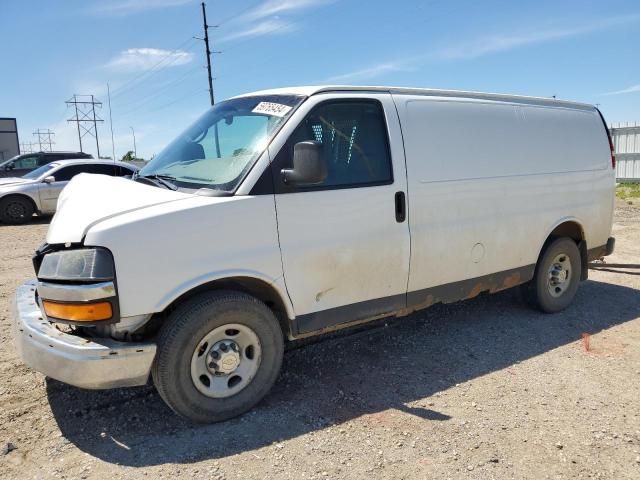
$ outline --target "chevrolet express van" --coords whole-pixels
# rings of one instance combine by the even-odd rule
[[[221,421],[247,411],[267,393],[278,376],[285,342],[387,316],[402,316],[440,302],[447,303],[519,286],[530,305],[550,314],[568,307],[587,274],[587,261],[612,253],[614,242],[611,233],[615,178],[613,149],[601,114],[594,106],[545,98],[409,88],[327,86],[279,89],[246,94],[216,104],[130,180],[99,175],[77,175],[62,192],[44,244],[33,257],[37,278],[17,290],[17,344],[24,363],[48,376],[78,387],[98,389],[143,385],[151,378],[162,398],[176,412],[197,422]]]

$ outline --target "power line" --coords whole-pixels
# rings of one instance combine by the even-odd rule
[[[171,50],[147,70],[146,70],[132,79],[126,82],[117,88],[112,93],[112,98],[120,96],[123,92],[127,91],[140,84],[140,81],[145,77],[149,78],[171,65],[180,58],[176,53],[181,52],[181,49],[194,40],[191,36],[190,38],[181,43],[179,46]],[[159,68],[157,68],[171,56],[173,56],[169,62]]]
[[[98,135],[97,122],[105,121],[97,117],[96,112],[96,107],[101,108],[103,103],[94,99],[94,95],[80,95],[74,94],[73,98],[65,102],[69,106],[73,105],[75,109],[75,117],[67,120],[69,122],[77,122],[78,137],[81,153],[83,150],[82,138],[87,135],[94,137],[96,141],[97,153],[98,158],[100,158],[99,142]],[[82,98],[90,98],[92,100],[82,100]]]
[[[202,68],[202,66],[198,66],[194,68],[189,70],[182,75],[175,79],[150,92],[150,94],[142,97],[133,102],[129,103],[128,106],[132,108],[127,110],[122,114],[126,115],[134,111],[137,111],[141,107],[149,103],[149,102],[168,89],[178,84],[187,77],[191,74],[198,70]]]
[[[262,0],[258,0],[260,1],[254,2],[247,7],[217,23],[216,27],[220,27],[233,20],[241,16],[245,13],[251,10],[257,6],[258,5],[262,3]]]
[[[151,109],[145,111],[146,114],[158,111],[187,99],[192,97],[204,91],[201,89],[197,89],[199,90],[189,92],[185,95],[178,98],[170,102]],[[136,111],[133,111],[126,114],[120,116],[120,119],[124,117],[129,116]]]
[[[48,129],[46,130],[39,129],[32,134],[37,136],[37,142],[39,146],[39,151],[47,151],[52,152],[52,144],[56,144],[51,138],[51,136],[56,134],[54,132]]]

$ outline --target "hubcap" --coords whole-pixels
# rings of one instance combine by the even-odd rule
[[[223,398],[231,396],[237,393],[247,386],[255,376],[261,361],[261,347],[258,337],[252,329],[244,325],[238,324],[229,324],[217,328],[205,335],[198,344],[192,356],[191,365],[191,377],[196,388],[205,395],[212,398]]]
[[[26,214],[25,209],[23,204],[19,202],[11,202],[7,207],[7,213],[10,218],[16,219],[20,219],[24,218]]]
[[[571,273],[572,271],[569,257],[565,254],[559,254],[554,259],[549,269],[548,276],[548,290],[551,295],[556,298],[561,296],[568,288],[571,282]]]

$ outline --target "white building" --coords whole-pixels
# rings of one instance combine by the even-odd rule
[[[622,182],[640,181],[640,122],[619,122],[611,124],[610,129],[615,150],[616,162],[616,175],[617,181]]]

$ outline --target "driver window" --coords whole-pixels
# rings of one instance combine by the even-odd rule
[[[389,184],[393,181],[387,130],[382,107],[378,101],[372,100],[327,101],[314,108],[294,131],[283,149],[284,153],[276,164],[281,168],[292,168],[293,147],[298,142],[312,140],[321,144],[324,159],[327,165],[328,177],[322,185],[302,188],[321,189],[355,187]],[[283,186],[284,191],[289,189]]]
[[[13,162],[13,169],[34,169],[38,167],[37,160],[38,156],[28,156],[30,157],[25,157],[18,159]]]

